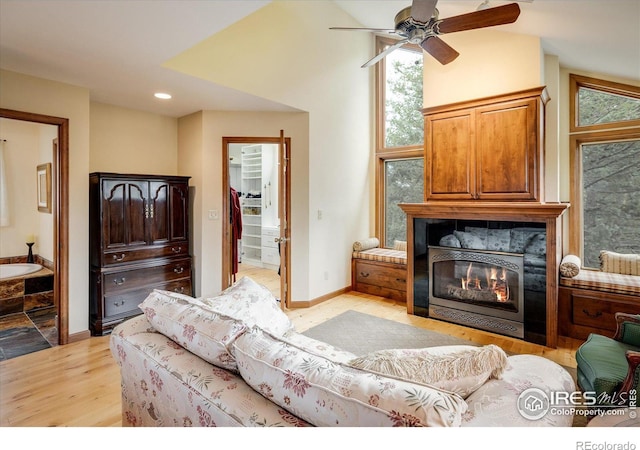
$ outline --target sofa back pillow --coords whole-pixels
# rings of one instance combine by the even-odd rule
[[[233,343],[233,350],[238,363],[239,371],[244,380],[258,392],[296,416],[317,426],[458,426],[468,406],[460,396],[436,388],[386,377],[336,362],[297,346],[285,338],[272,336],[256,327],[242,335]]]
[[[449,391],[454,392],[465,398],[491,378],[500,378],[504,370],[508,365],[506,353],[498,346],[491,344],[485,346],[457,345],[412,349],[393,349],[376,351],[349,361],[349,365],[362,369],[371,371],[387,376],[399,378],[412,382],[427,384]]]
[[[162,290],[154,290],[139,306],[154,329],[166,336],[184,348],[210,363],[227,370],[237,371],[236,361],[230,351],[232,342],[248,328],[243,322],[205,308],[196,299]]]
[[[276,335],[281,335],[292,329],[293,325],[289,318],[282,310],[278,301],[267,288],[248,277],[242,277],[237,283],[223,291],[215,297],[197,299],[202,303],[203,307],[212,311],[241,321],[249,328],[256,326]]]

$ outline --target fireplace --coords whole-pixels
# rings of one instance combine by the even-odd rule
[[[428,252],[430,281],[429,282],[429,316],[459,323],[524,339],[524,255],[500,252],[466,249],[455,249],[436,246],[429,246]]]

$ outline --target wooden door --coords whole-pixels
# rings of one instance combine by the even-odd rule
[[[473,110],[469,109],[448,113],[437,114],[425,117],[425,153],[426,157],[425,172],[425,201],[434,200],[467,200],[475,198],[475,186],[474,137],[475,127]]]
[[[147,224],[145,217],[145,209],[147,204],[148,190],[148,185],[146,181],[125,181],[117,179],[104,179],[102,193],[102,236],[103,250],[120,249],[135,245],[142,245],[146,244]]]
[[[477,198],[489,200],[530,200],[536,198],[537,125],[536,127],[537,112],[536,101],[532,99],[500,103],[476,109],[476,160]]]
[[[169,197],[169,183],[165,181],[149,181],[149,195],[148,204],[145,212],[145,216],[149,222],[149,228],[148,244],[158,244],[167,243],[170,239],[170,225],[171,217]]]

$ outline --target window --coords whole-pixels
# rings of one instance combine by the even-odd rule
[[[406,214],[396,205],[403,202],[417,203],[422,201],[424,196],[423,183],[424,158],[409,158],[405,159],[389,159],[384,161],[385,211],[384,222],[385,226],[384,235],[384,247],[393,247],[395,240],[403,241],[407,239],[406,234]]]
[[[582,255],[583,266],[589,268],[599,268],[599,255],[601,250],[609,250],[624,253],[640,253],[640,178],[640,87],[629,86],[575,75],[570,75],[571,95],[571,169],[570,252]]]
[[[392,247],[395,240],[406,240],[406,221],[405,214],[397,205],[404,202],[419,202],[423,200],[423,164],[424,122],[422,113],[423,103],[423,73],[422,69],[423,57],[422,49],[418,46],[409,44],[394,51],[377,64],[376,81],[377,87],[376,118],[377,122],[376,151],[378,157],[377,186],[377,225],[376,233],[385,247]],[[398,41],[389,38],[377,37],[377,53]]]

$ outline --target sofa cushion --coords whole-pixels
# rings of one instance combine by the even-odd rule
[[[464,232],[455,230],[454,233],[455,237],[461,242],[461,248],[482,250],[486,250],[487,241],[486,240],[486,233],[484,236],[469,232]]]
[[[236,370],[237,366],[234,358],[230,351],[230,344],[247,329],[246,325],[241,321],[215,312],[205,308],[195,299],[166,291],[154,290],[139,306],[153,328],[186,349],[212,364],[228,370]]]
[[[457,345],[415,349],[393,349],[376,351],[352,360],[348,363],[354,367],[378,373],[387,376],[397,377],[409,381],[432,385],[439,388],[456,393],[464,398],[484,384],[490,378],[499,378],[507,365],[507,355],[500,347],[491,344],[481,347],[466,345]]]
[[[199,299],[205,309],[242,321],[248,327],[257,326],[274,334],[281,335],[292,329],[293,325],[287,315],[282,311],[280,304],[271,292],[264,286],[247,277],[243,277],[237,283],[223,291],[218,296]]]
[[[460,396],[427,386],[386,377],[336,362],[297,346],[285,338],[273,336],[256,327],[237,338],[233,345],[240,373],[244,380],[260,393],[296,416],[317,426],[458,426],[461,422],[461,416],[466,410],[466,404]]]
[[[626,275],[640,275],[640,255],[636,254],[624,254],[603,250],[599,255],[601,271]]]

